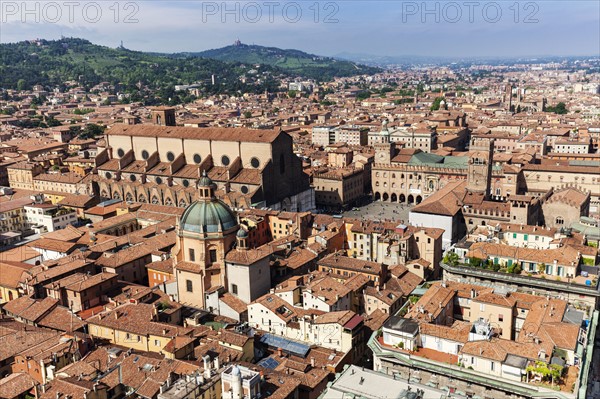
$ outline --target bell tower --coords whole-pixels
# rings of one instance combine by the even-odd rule
[[[153,124],[161,126],[176,126],[175,113],[175,109],[170,107],[159,107],[151,109],[151,116]]]
[[[467,191],[474,193],[483,193],[486,199],[490,196],[490,192],[493,157],[493,146],[494,140],[492,139],[477,137],[472,137],[470,143],[467,180]]]
[[[395,154],[395,143],[390,141],[390,132],[388,128],[388,121],[384,120],[382,123],[382,128],[380,132],[377,136],[377,141],[373,145],[376,153],[375,156],[375,163],[390,164],[392,159]]]

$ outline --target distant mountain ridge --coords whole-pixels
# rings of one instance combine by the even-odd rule
[[[200,52],[184,53],[178,54],[185,56],[195,56],[229,62],[269,65],[290,74],[321,80],[329,80],[335,77],[343,77],[364,74],[373,74],[381,71],[381,69],[360,64],[351,61],[316,55],[293,49],[282,49],[274,47],[268,47],[257,45],[248,45],[237,41],[232,45],[226,46],[221,48],[208,50]]]

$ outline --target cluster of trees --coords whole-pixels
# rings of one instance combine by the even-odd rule
[[[362,101],[366,99],[371,97],[372,93],[369,91],[367,90],[359,92],[356,96],[356,98],[358,101]]]
[[[440,109],[442,101],[444,101],[444,107],[443,109],[447,110],[447,105],[444,100],[444,97],[436,97],[433,102],[430,108],[431,111],[436,111]]]
[[[549,364],[543,361],[536,361],[534,365],[531,365],[526,368],[527,373],[530,374],[539,375],[542,379],[548,381],[549,379],[552,385],[553,385],[555,381],[558,382],[563,374],[564,367],[556,364]]]
[[[467,259],[469,266],[473,267],[482,268],[493,271],[499,272],[503,272],[513,274],[521,274],[523,270],[519,262],[515,262],[508,266],[504,267],[498,263],[488,259],[489,260],[473,257]],[[459,258],[456,253],[450,252],[443,257],[443,262],[449,265],[455,266],[459,264]]]
[[[545,108],[545,112],[548,112],[558,114],[567,114],[568,110],[564,102],[560,102],[554,106],[546,106]]]
[[[91,123],[82,128],[79,126],[71,126],[69,129],[72,135],[77,135],[79,138],[84,139],[95,138],[102,135],[105,129],[105,126]]]
[[[79,115],[83,115],[94,112],[95,110],[92,108],[78,108],[74,110],[74,114]]]

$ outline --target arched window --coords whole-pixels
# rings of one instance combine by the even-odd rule
[[[186,202],[182,199],[181,201],[180,199],[179,206],[179,207],[184,208],[187,206]]]
[[[149,154],[148,151],[144,150],[141,153],[142,158],[145,160],[147,160],[149,158]]]
[[[159,201],[157,197],[155,196],[153,196],[152,199],[152,204],[159,204]]]
[[[564,220],[562,216],[558,216],[557,218],[556,216],[556,222],[555,220],[556,225],[564,225]]]
[[[113,198],[116,199],[121,199],[120,193],[116,191],[113,194]]]
[[[126,198],[125,198],[127,202],[132,202],[133,200],[133,198],[131,194],[129,193],[127,193]]]
[[[165,205],[168,206],[172,206],[173,204],[173,203],[170,198],[167,198],[165,202]]]
[[[144,195],[140,195],[138,199],[139,202],[142,203],[146,203],[146,200]]]
[[[432,180],[430,180],[428,184],[429,190],[433,190],[434,188],[434,181]]]

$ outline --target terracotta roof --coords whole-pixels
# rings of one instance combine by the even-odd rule
[[[339,251],[327,256],[319,261],[319,265],[322,266],[334,268],[341,268],[368,274],[380,274],[382,269],[382,264],[378,263],[345,256],[343,251]]]
[[[419,323],[420,333],[427,335],[441,338],[457,342],[464,343],[468,342],[472,323],[455,320],[450,326],[433,324],[426,322]]]
[[[58,300],[48,297],[41,300],[36,300],[28,296],[24,296],[8,302],[4,306],[4,311],[16,316],[32,322],[36,322],[44,315],[57,306]]]
[[[190,333],[192,329],[170,324],[154,321],[155,317],[155,309],[154,305],[142,303],[136,304],[125,304],[115,309],[92,317],[87,320],[88,323],[145,336],[149,334],[164,337],[173,337]]]
[[[227,330],[221,329],[217,336],[219,342],[230,344],[239,347],[244,347],[251,338],[245,334],[241,334],[237,333]]]
[[[331,277],[324,277],[322,278],[318,278],[307,284],[305,293],[306,291],[315,297],[325,301],[327,304],[332,305],[338,302],[340,298],[349,294],[351,290],[343,284],[338,282],[337,280]]]
[[[569,246],[564,246],[560,248],[550,249],[545,249],[527,248],[515,247],[501,244],[482,242],[475,242],[471,246],[466,256],[482,259],[492,258],[496,256],[509,258],[521,261],[525,261],[539,263],[553,264],[556,259],[557,264],[567,266],[578,265],[581,254],[575,249]]]
[[[32,268],[34,266],[29,264],[14,261],[0,261],[0,286],[15,289],[19,287],[19,283],[24,272]]]
[[[35,386],[37,382],[27,373],[21,372],[17,373],[9,374],[7,377],[0,379],[0,397],[10,399],[20,397],[24,394],[28,392]]]
[[[207,128],[178,127],[172,126],[138,125],[131,125],[115,124],[104,133],[108,136],[113,136],[120,135],[142,137],[159,137],[185,139],[200,140],[228,141],[247,142],[260,142],[269,143],[274,141],[281,133],[277,130],[254,130],[242,128],[217,128],[213,127]]]
[[[241,314],[247,311],[247,304],[237,297],[233,295],[230,293],[224,293],[219,299],[229,307],[233,310],[239,314]]]
[[[459,212],[463,204],[463,199],[466,188],[466,181],[454,181],[448,183],[441,189],[436,192],[411,209],[411,212],[442,215],[449,216],[453,216]]]
[[[251,265],[271,255],[272,249],[268,246],[262,246],[255,249],[243,249],[237,248],[230,251],[226,254],[225,259],[226,261],[231,263],[247,265]]]

